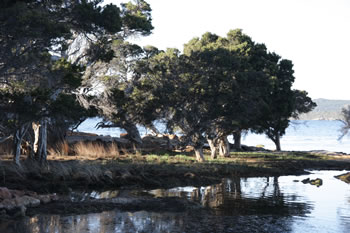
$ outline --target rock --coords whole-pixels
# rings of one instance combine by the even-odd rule
[[[73,174],[73,179],[77,180],[81,179],[82,180],[87,180],[89,179],[89,175],[87,173],[80,171],[77,172]]]
[[[253,146],[241,145],[241,149],[244,151],[250,151],[254,152],[259,151],[270,151],[266,149],[265,150],[264,145],[258,145],[255,147]],[[232,147],[233,149],[233,146]]]
[[[5,187],[0,187],[0,199],[8,199],[12,198],[12,195],[10,191]]]
[[[309,184],[314,185],[318,187],[322,185],[323,183],[322,179],[318,178],[317,178],[313,180],[312,180],[309,178],[302,180],[302,183],[307,184]]]
[[[57,201],[59,197],[55,194],[43,195],[39,195],[35,192],[30,191],[14,190],[10,190],[2,186],[1,191],[2,198],[5,197],[2,201],[0,198],[0,215],[8,215],[14,217],[22,217],[26,215],[26,211],[28,207],[35,207],[41,204],[46,204],[52,201]]]
[[[312,185],[314,185],[318,187],[322,185],[323,183],[322,179],[318,178],[314,180],[311,180],[310,183]]]
[[[335,176],[335,178],[339,179],[347,183],[350,183],[350,172],[348,173],[342,174],[338,176]]]
[[[310,178],[307,178],[301,181],[301,182],[305,184],[309,183],[310,182]]]
[[[38,194],[36,192],[32,191],[25,191],[24,195],[29,196],[36,197]]]
[[[59,200],[59,196],[58,196],[55,194],[51,194],[49,195],[52,202],[53,201],[58,201]]]
[[[195,176],[195,174],[190,172],[188,172],[184,174],[184,177],[194,178]]]
[[[30,196],[23,196],[21,197],[17,197],[14,199],[17,207],[24,206],[34,207],[40,205],[40,200]]]
[[[51,202],[51,196],[49,195],[38,195],[38,199],[39,199],[41,204],[46,204]]]
[[[16,207],[16,203],[14,199],[7,199],[3,200],[0,204],[0,209],[12,210],[13,209]]]
[[[15,197],[20,197],[25,195],[26,194],[25,191],[19,190],[11,190],[12,196]]]
[[[104,172],[104,176],[109,178],[112,179],[113,179],[113,173],[110,171],[108,170]]]

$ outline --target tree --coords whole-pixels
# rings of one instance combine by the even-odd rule
[[[350,129],[350,106],[345,106],[347,107],[342,108],[341,114],[342,118],[340,121],[341,121],[343,125],[341,129],[340,130],[341,134],[339,138],[340,141],[344,136],[348,134]]]
[[[16,121],[13,125],[16,129],[14,134],[19,140],[14,140],[17,148],[25,131],[26,126],[32,122],[38,138],[33,140],[38,143],[37,157],[42,161],[46,161],[47,126],[48,122],[55,122],[50,111],[58,97],[62,94],[69,94],[80,85],[83,68],[83,64],[91,64],[98,60],[109,60],[114,53],[108,48],[112,38],[124,36],[134,33],[149,34],[152,29],[149,4],[141,0],[122,5],[122,9],[112,4],[101,6],[102,0],[83,0],[79,1],[71,0],[25,0],[9,1],[0,2],[0,85],[2,96],[8,96],[0,100],[4,108],[9,102],[13,103],[12,108],[8,108],[6,114],[2,114],[1,122],[9,123],[7,119],[15,116]],[[79,35],[89,41],[85,53],[80,53],[73,59],[68,59],[69,52],[74,51],[73,42]],[[15,107],[23,100],[31,105],[35,111],[27,112],[20,111]],[[15,158],[19,157],[19,150],[15,149]],[[146,14],[139,13],[145,9]]]
[[[284,132],[289,123],[289,117],[294,117],[303,112],[310,111],[315,105],[305,92],[290,89],[294,81],[292,61],[282,60],[277,54],[268,52],[265,45],[255,43],[240,30],[231,30],[225,38],[207,32],[200,38],[195,38],[185,45],[183,55],[177,50],[172,49],[159,53],[150,61],[148,74],[142,78],[140,89],[147,98],[146,105],[153,106],[160,119],[165,119],[169,128],[180,128],[185,137],[194,145],[198,160],[203,161],[201,147],[206,136],[212,149],[212,157],[215,157],[216,143],[220,142],[223,154],[228,154],[229,150],[227,136],[234,132],[239,140],[241,130],[252,129],[261,133],[265,133],[274,140],[278,148],[280,148],[279,138]],[[158,118],[155,115],[152,119]]]
[[[120,34],[110,37],[106,37],[102,43],[92,43],[84,38],[87,44],[91,46],[90,50],[85,50],[78,51],[78,55],[74,59],[78,62],[85,59],[86,55],[93,51],[95,54],[99,54],[99,58],[89,62],[85,61],[84,64],[87,64],[87,71],[85,72],[83,86],[79,89],[83,91],[79,96],[79,100],[85,108],[94,107],[103,119],[103,121],[99,123],[98,127],[108,128],[117,127],[125,129],[134,143],[138,144],[142,143],[136,124],[140,118],[132,109],[133,102],[130,96],[141,74],[137,63],[148,54],[139,46],[125,41],[126,38],[132,35],[140,35],[145,36],[150,34],[153,27],[151,23],[151,9],[149,4],[142,0],[135,1],[121,4],[122,30]]]
[[[260,117],[259,124],[254,127],[253,131],[260,133],[264,133],[275,143],[277,152],[281,150],[280,138],[285,134],[285,130],[289,126],[290,118],[292,117],[296,118],[301,113],[306,113],[312,110],[317,105],[307,96],[307,92],[292,89],[292,85],[295,79],[294,76],[293,63],[289,60],[282,59],[276,54],[270,54],[270,67],[267,72],[270,78],[269,92],[264,98],[265,103],[264,108]]]
[[[93,107],[99,112],[99,115],[103,117],[103,121],[99,123],[99,127],[107,128],[118,127],[126,130],[130,139],[136,144],[142,143],[136,124],[141,124],[152,128],[152,120],[147,120],[151,115],[142,114],[146,111],[139,104],[144,101],[137,95],[142,95],[142,93],[135,93],[134,90],[144,72],[143,67],[150,53],[137,45],[119,39],[114,41],[111,48],[113,49],[114,56],[109,62],[99,61],[88,67],[89,71],[85,77],[86,84],[84,86],[87,94],[80,100],[86,108]],[[97,84],[100,85],[98,90],[92,86]],[[91,90],[95,94],[88,95]],[[153,48],[155,53],[157,52],[157,48]]]
[[[184,142],[190,142],[194,147],[195,153],[198,161],[203,161],[204,159],[202,147],[205,141],[205,136],[210,134],[212,127],[215,122],[221,115],[232,91],[232,86],[235,82],[234,73],[237,69],[237,56],[231,51],[215,46],[215,43],[219,38],[216,34],[207,33],[202,36],[201,40],[197,38],[190,41],[184,48],[184,54],[180,54],[179,50],[170,49],[155,56],[149,66],[149,72],[142,82],[140,88],[143,92],[147,93],[148,99],[146,105],[151,106],[157,106],[154,111],[159,113],[160,118],[165,120],[170,131],[175,128],[179,128],[183,134]]]
[[[221,156],[228,156],[230,149],[227,136],[233,133],[235,136],[235,142],[237,149],[240,149],[240,131],[250,129],[257,121],[256,117],[261,110],[262,102],[262,96],[266,95],[268,82],[268,78],[263,71],[266,66],[267,48],[262,44],[257,44],[248,36],[239,29],[229,31],[226,37],[222,37],[209,33],[204,34],[201,38],[195,38],[185,45],[184,51],[187,56],[196,53],[201,53],[205,56],[207,61],[203,67],[210,67],[209,71],[205,70],[207,74],[217,85],[215,88],[216,95],[214,100],[216,101],[215,111],[216,117],[211,126],[211,131],[206,135],[212,152],[212,159],[216,156],[217,146]],[[226,51],[220,53],[217,51]],[[212,51],[209,55],[208,51]]]

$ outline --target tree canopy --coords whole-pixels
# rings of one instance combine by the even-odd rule
[[[264,44],[257,43],[239,29],[229,31],[225,38],[209,32],[198,38],[194,38],[184,45],[183,52],[176,49],[160,51],[154,46],[141,47],[125,40],[132,35],[145,36],[150,34],[153,28],[150,5],[146,1],[140,0],[124,3],[119,6],[112,4],[103,5],[103,0],[19,0],[13,1],[5,0],[0,3],[0,134],[3,139],[11,135],[14,139],[15,162],[19,163],[20,144],[26,135],[31,134],[34,154],[39,161],[46,161],[47,130],[51,128],[60,128],[61,134],[93,114],[102,117],[101,127],[118,127],[126,129],[134,143],[141,145],[142,141],[136,125],[140,124],[157,131],[153,124],[154,120],[165,121],[169,133],[180,129],[184,143],[193,145],[198,161],[204,161],[202,148],[207,139],[211,146],[213,158],[218,146],[226,155],[229,151],[227,137],[233,133],[237,142],[243,129],[266,134],[276,145],[277,150],[281,149],[280,140],[289,124],[290,118],[312,110],[315,106],[305,91],[293,90],[292,86],[295,79],[292,61],[281,58],[278,54],[269,52]]]
[[[43,1],[35,0],[25,0],[9,1],[0,2],[0,80],[1,94],[0,107],[5,112],[1,119],[1,128],[6,128],[11,124],[14,129],[13,135],[18,135],[15,145],[15,160],[18,164],[19,150],[19,145],[32,121],[37,125],[36,129],[43,131],[40,141],[43,145],[43,153],[36,152],[41,160],[46,161],[46,123],[57,123],[54,117],[56,111],[74,100],[66,95],[74,96],[74,90],[81,86],[82,77],[86,70],[86,65],[95,63],[102,60],[110,60],[114,55],[110,45],[113,38],[125,38],[133,34],[149,35],[153,27],[151,23],[150,7],[145,1],[140,0],[123,4],[119,7],[112,4],[101,6],[102,0],[47,0]],[[79,37],[87,41],[84,53],[80,53],[75,59],[70,59],[72,51],[79,52],[75,43]],[[78,113],[70,111],[65,111],[64,118],[72,120],[71,124],[75,124],[82,117],[76,117]],[[31,108],[20,109],[21,103],[25,103]],[[83,112],[81,108],[70,108],[79,112]]]

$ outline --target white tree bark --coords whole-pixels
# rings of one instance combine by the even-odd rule
[[[45,117],[38,122],[34,122],[32,123],[32,127],[34,131],[34,137],[33,150],[35,155],[35,159],[41,163],[42,163],[46,162],[47,158],[47,120],[49,120]]]
[[[217,149],[214,142],[216,140],[211,139],[207,139],[211,152],[211,159],[215,159],[217,156]]]
[[[40,127],[41,126],[39,122],[33,122],[32,124],[32,128],[34,132],[34,138],[33,147],[33,151],[36,157],[37,155],[39,144]]]
[[[230,147],[227,137],[224,137],[219,139],[219,155],[222,157],[228,157],[230,153]]]

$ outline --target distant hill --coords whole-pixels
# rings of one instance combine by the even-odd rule
[[[312,100],[317,104],[317,106],[313,111],[306,114],[301,114],[299,118],[302,120],[333,120],[340,119],[341,117],[341,112],[342,108],[348,105],[350,105],[350,100],[333,100],[325,99],[319,98],[321,99],[316,99]]]

